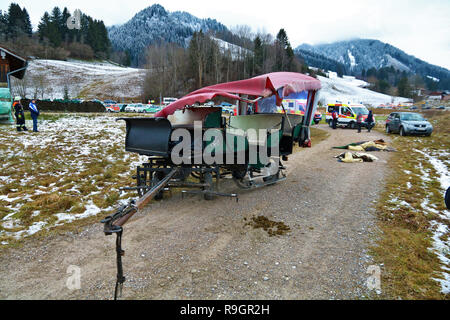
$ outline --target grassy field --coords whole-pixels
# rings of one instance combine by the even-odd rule
[[[393,145],[399,152],[394,153],[389,164],[391,173],[387,180],[387,187],[378,204],[377,208],[381,238],[372,249],[372,253],[378,263],[383,264],[382,277],[382,298],[397,299],[450,299],[450,242],[449,237],[450,213],[446,208],[443,200],[444,188],[448,183],[450,167],[450,112],[431,111],[423,113],[435,127],[432,137],[403,137],[392,135]]]
[[[39,132],[16,132],[14,126],[0,126],[0,245],[10,245],[16,243],[25,237],[38,233],[43,234],[67,228],[68,223],[73,228],[99,219],[98,214],[112,212],[119,199],[126,200],[135,194],[119,194],[118,188],[134,184],[131,177],[139,161],[139,157],[124,151],[125,125],[115,121],[115,117],[103,114],[93,114],[85,115],[44,114],[40,117]],[[28,129],[33,126],[27,121]]]

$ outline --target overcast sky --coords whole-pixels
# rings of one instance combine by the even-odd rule
[[[252,27],[253,31],[264,30],[275,35],[280,28],[285,28],[294,48],[303,43],[316,44],[356,38],[366,38],[377,39],[391,44],[425,61],[450,69],[450,0],[313,0],[309,1],[299,0],[270,1],[266,0],[163,0],[156,1],[142,0],[78,0],[74,1],[52,0],[13,0],[21,6],[25,6],[31,17],[32,23],[35,29],[44,11],[51,11],[54,6],[67,7],[72,13],[76,8],[97,19],[103,20],[107,26],[124,23],[130,19],[139,11],[155,3],[159,3],[169,11],[186,11],[200,18],[213,18],[229,27],[241,24],[246,24]],[[0,0],[0,9],[7,9],[11,0]]]

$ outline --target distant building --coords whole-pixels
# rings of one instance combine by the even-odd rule
[[[8,77],[8,73],[9,73],[19,79],[23,79],[27,65],[27,60],[19,56],[19,55],[4,47],[0,46],[0,83],[7,84],[9,80]]]
[[[19,79],[23,79],[28,64],[27,60],[21,57],[7,48],[0,46],[0,123],[13,123],[12,112],[12,102],[11,85],[10,76],[12,76]]]
[[[432,101],[436,101],[443,100],[445,96],[446,96],[444,92],[432,92],[427,95],[427,100]]]
[[[328,78],[333,79],[338,78],[338,76],[337,72],[328,71],[326,74]]]
[[[420,97],[424,96],[425,94],[426,96],[427,90],[424,88],[417,88],[413,90],[412,89],[412,93],[417,96]]]

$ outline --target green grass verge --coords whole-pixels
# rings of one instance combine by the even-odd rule
[[[445,209],[443,201],[443,193],[438,180],[438,173],[426,158],[414,149],[438,155],[440,151],[448,152],[450,148],[450,113],[431,112],[424,115],[433,123],[435,129],[432,137],[401,137],[397,135],[392,135],[393,147],[399,151],[393,154],[389,163],[390,173],[387,178],[386,188],[377,204],[378,226],[382,233],[376,245],[371,248],[371,252],[377,263],[384,264],[382,275],[382,295],[378,298],[395,299],[448,299],[450,296],[442,293],[440,284],[433,279],[442,278],[443,266],[434,251],[430,249],[433,245],[432,235],[433,229],[433,220],[450,226],[450,221],[441,217]],[[423,203],[426,198],[429,204],[424,208]],[[423,179],[424,175],[428,175],[430,179]],[[443,253],[450,259],[450,253]],[[446,241],[447,235],[440,239]]]

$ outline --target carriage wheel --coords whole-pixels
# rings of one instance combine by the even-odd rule
[[[137,185],[137,187],[143,186],[147,186],[146,173],[142,173],[138,171],[138,173],[136,177]],[[147,192],[147,188],[141,188],[137,189],[138,196],[141,197]]]
[[[160,181],[164,179],[165,175],[164,172],[160,171],[157,171],[153,173],[153,176],[151,182],[151,186],[152,188],[157,185]],[[161,191],[157,193],[154,198],[155,200],[159,200],[163,199],[163,191]]]

